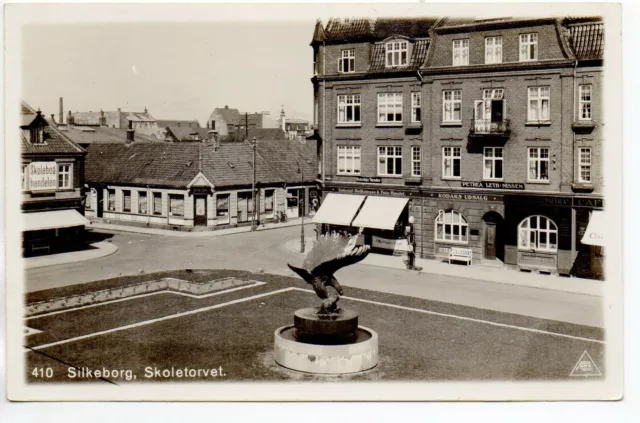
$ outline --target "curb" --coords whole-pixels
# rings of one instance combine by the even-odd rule
[[[49,258],[52,256],[43,256],[24,259],[25,264],[24,268],[25,270],[66,264],[87,261],[101,258],[109,256],[117,252],[119,248],[116,245],[109,242],[102,241],[89,245],[98,246],[101,254],[93,257],[87,254],[86,258],[82,255],[78,257],[79,253],[83,253],[85,251],[64,253],[65,257],[56,262],[47,262],[44,258]],[[31,263],[29,261],[35,259],[43,259]],[[42,263],[37,262],[42,260]]]

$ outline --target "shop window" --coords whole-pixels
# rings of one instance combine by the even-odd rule
[[[237,192],[237,216],[238,222],[247,222],[253,219],[253,201],[251,192]]]
[[[444,90],[443,93],[443,122],[461,122],[461,90]]]
[[[453,52],[453,66],[469,65],[469,39],[463,39],[461,40],[453,40],[453,44],[452,48]]]
[[[27,170],[28,165],[22,165],[21,168],[21,182],[22,180],[21,186],[23,191],[25,191],[29,189],[28,185],[28,181]]]
[[[355,146],[337,145],[338,162],[337,173],[341,175],[359,175],[361,172],[361,146]]]
[[[153,214],[156,215],[161,215],[163,214],[162,209],[162,193],[160,192],[155,192],[151,195],[153,195]]]
[[[116,198],[115,189],[108,189],[107,192],[108,192],[107,197],[108,195],[108,208],[107,206],[108,211],[115,211],[116,209]]]
[[[503,147],[484,147],[484,168],[483,179],[488,180],[503,180]]]
[[[383,176],[402,176],[402,147],[386,146],[380,146],[378,149],[378,175]]]
[[[275,190],[271,189],[269,190],[265,190],[264,193],[264,208],[265,214],[269,215],[273,215],[274,211]]]
[[[72,164],[59,164],[58,167],[58,187],[62,189],[72,189]]]
[[[552,220],[540,215],[535,215],[527,218],[520,223],[518,235],[518,245],[520,249],[526,249],[545,252],[557,252],[557,244],[558,232],[556,224]]]
[[[230,194],[218,194],[216,197],[216,214],[218,223],[229,223],[229,206]]]
[[[184,195],[170,194],[169,197],[170,205],[169,215],[175,217],[180,217],[184,216]]]
[[[461,177],[461,147],[443,147],[443,179],[457,179]]]
[[[438,215],[435,221],[436,231],[436,241],[456,243],[468,243],[468,225],[467,221],[463,215],[455,210],[445,211],[441,210]]]
[[[138,213],[141,214],[147,214],[148,210],[147,203],[147,192],[145,191],[139,191],[138,194]]]
[[[542,148],[537,147],[533,148],[529,148],[528,162],[529,168],[528,181],[535,182],[545,182],[549,181],[549,148]]]
[[[131,212],[131,199],[132,201],[131,195],[131,191],[129,190],[122,190],[123,208],[123,212]]]
[[[534,61],[538,59],[538,34],[534,33],[528,34],[521,34],[519,39],[520,43],[520,50],[519,57],[520,61]]]
[[[93,208],[93,200],[95,197],[95,191],[96,190],[92,189],[86,193],[85,205],[85,209],[88,210],[92,210]]]

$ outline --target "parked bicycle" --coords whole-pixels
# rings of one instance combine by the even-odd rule
[[[276,213],[276,221],[280,223],[286,223],[288,218],[286,212],[282,211],[280,211]]]

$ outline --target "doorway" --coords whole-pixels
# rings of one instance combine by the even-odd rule
[[[288,218],[296,218],[302,216],[306,216],[305,210],[305,206],[304,195],[305,191],[304,188],[296,188],[294,189],[288,189],[286,199],[286,212]]]
[[[504,228],[505,224],[502,216],[496,212],[487,212],[483,217],[484,236],[483,251],[483,259],[490,261],[497,260],[504,261]]]
[[[487,222],[486,225],[485,234],[484,259],[495,260],[496,256],[496,224],[492,222],[491,223]]]
[[[207,196],[195,195],[194,198],[194,226],[207,226]]]

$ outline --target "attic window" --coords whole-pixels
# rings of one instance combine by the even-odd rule
[[[31,129],[30,133],[31,143],[34,144],[44,144],[44,127],[38,127],[40,128],[35,128]]]
[[[386,67],[403,66],[407,66],[408,48],[408,41],[393,41],[385,44],[386,60]]]

